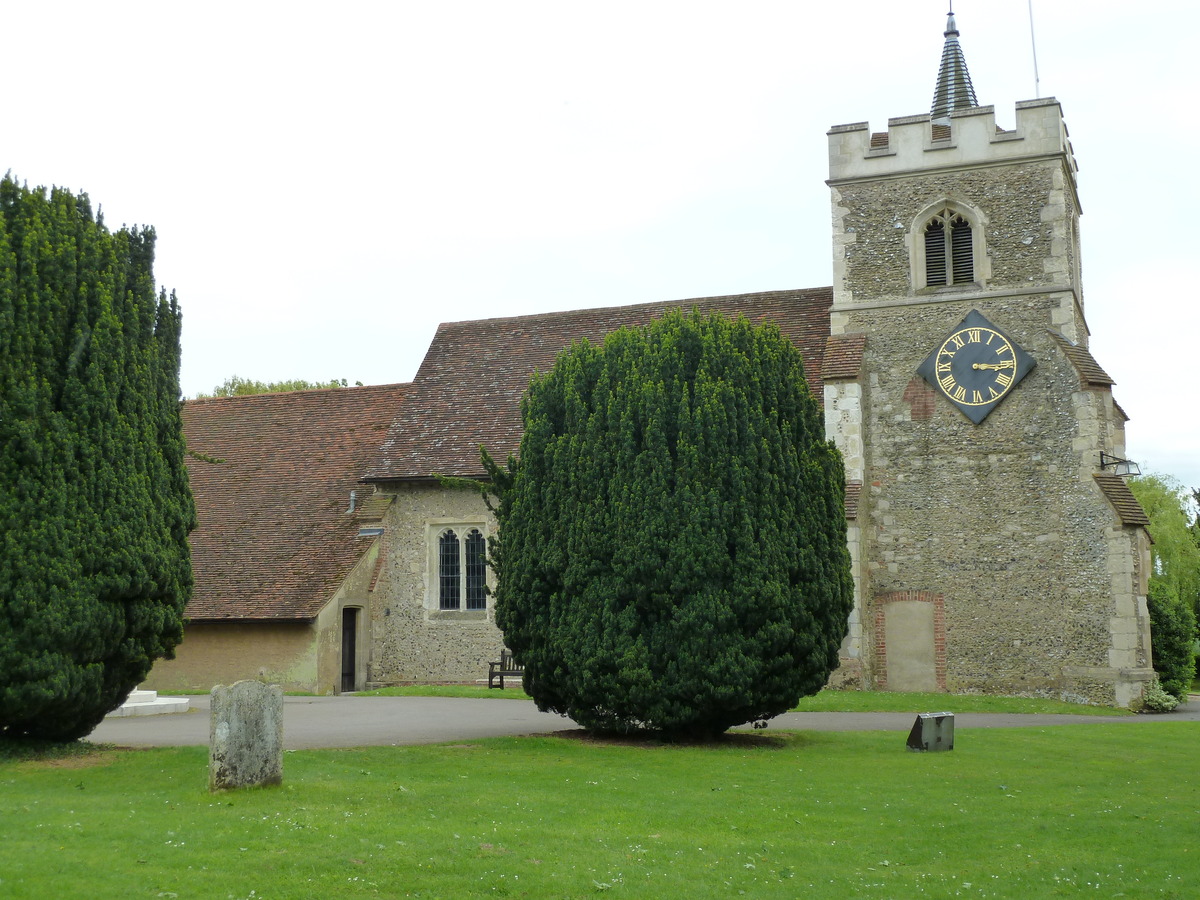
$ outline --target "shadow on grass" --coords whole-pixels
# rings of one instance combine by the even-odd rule
[[[36,739],[0,738],[0,764],[22,762],[40,762],[60,768],[85,767],[98,764],[105,759],[111,758],[114,752],[119,749],[116,745],[83,741],[62,742]]]
[[[549,736],[584,745],[617,747],[649,750],[682,748],[752,750],[779,750],[801,747],[811,742],[798,733],[781,733],[769,734],[746,732],[726,732],[717,736],[704,738],[690,737],[671,737],[655,732],[620,734],[596,732],[579,729],[551,732]]]

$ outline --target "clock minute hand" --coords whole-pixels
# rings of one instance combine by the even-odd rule
[[[1014,365],[1012,361],[1008,361],[997,364],[991,364],[973,363],[971,368],[978,370],[1000,370],[1010,368]]]

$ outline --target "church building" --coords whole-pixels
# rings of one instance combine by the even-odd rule
[[[336,595],[331,622],[354,622],[336,691],[410,682],[475,682],[504,647],[491,604],[484,547],[497,526],[478,494],[444,487],[442,476],[481,477],[480,444],[498,460],[517,450],[521,434],[520,400],[532,373],[549,369],[557,353],[579,337],[595,341],[623,325],[641,325],[675,307],[773,322],[802,351],[809,386],[823,405],[827,434],[845,457],[847,527],[856,599],[833,685],[845,688],[1019,694],[1123,706],[1136,702],[1153,674],[1146,596],[1150,544],[1146,517],[1121,477],[1125,415],[1111,393],[1113,383],[1090,353],[1080,266],[1076,162],[1060,106],[1053,97],[1017,103],[1012,130],[998,128],[994,108],[978,105],[951,14],[931,114],[890,119],[886,131],[872,132],[867,123],[836,125],[828,131],[832,234],[832,286],[442,324],[414,380],[399,393],[391,426],[359,484],[372,518],[356,520],[372,573]]]
[[[447,324],[440,327],[378,458],[364,479],[392,501],[383,521],[386,573],[366,615],[372,629],[369,679],[374,683],[476,679],[502,647],[486,594],[482,547],[496,525],[476,495],[443,489],[437,475],[480,476],[479,444],[501,460],[520,439],[519,399],[532,371],[548,369],[556,352],[581,336],[595,340],[619,326],[640,324],[676,305],[773,321],[802,349],[811,387],[824,404],[828,432],[846,463],[848,528],[857,595],[837,684],[900,690],[1016,693],[1128,706],[1152,675],[1146,592],[1149,542],[1144,514],[1106,459],[1124,457],[1124,414],[1112,397],[1112,381],[1090,354],[1080,267],[1076,162],[1058,101],[1046,98],[1017,104],[1015,128],[999,129],[993,108],[978,105],[951,14],[931,114],[890,119],[887,130],[872,134],[865,122],[834,126],[829,132],[833,287]]]

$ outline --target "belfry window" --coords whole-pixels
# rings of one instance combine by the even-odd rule
[[[464,540],[454,529],[447,529],[440,534],[437,541],[437,561],[438,607],[443,610],[486,610],[486,541],[479,528],[470,528]]]
[[[928,221],[924,229],[925,259],[925,285],[930,287],[969,283],[975,280],[972,227],[962,215],[947,210]]]

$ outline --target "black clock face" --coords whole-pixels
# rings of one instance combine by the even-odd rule
[[[941,344],[923,362],[918,371],[935,389],[953,403],[975,424],[979,424],[1016,386],[1034,366],[1034,360],[1002,332],[976,311],[972,311]]]

